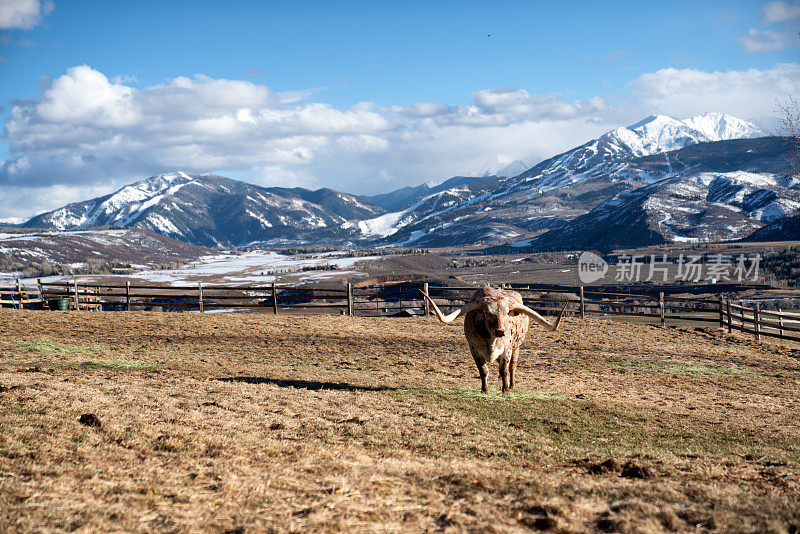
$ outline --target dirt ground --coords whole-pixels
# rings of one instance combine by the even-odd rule
[[[317,531],[461,531],[658,532],[663,531],[798,532],[800,521],[800,348],[763,343],[715,330],[628,324],[597,319],[566,319],[556,334],[533,329],[522,350],[517,391],[503,396],[494,370],[492,392],[484,396],[459,324],[446,326],[430,318],[371,318],[127,312],[49,312],[0,310],[0,531],[282,532]]]

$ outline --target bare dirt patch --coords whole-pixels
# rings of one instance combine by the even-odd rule
[[[800,526],[800,351],[718,332],[624,324],[596,319],[566,319],[560,332],[534,331],[522,349],[517,392],[480,394],[478,379],[459,326],[446,327],[428,319],[146,313],[0,311],[0,530],[249,531],[253,530],[510,531],[544,529],[571,531],[790,531]],[[101,426],[81,424],[82,414],[94,414]]]

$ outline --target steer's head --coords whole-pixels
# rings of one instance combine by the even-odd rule
[[[503,301],[492,300],[481,302],[482,306],[477,309],[476,321],[482,321],[485,326],[487,333],[494,337],[504,337],[509,330],[509,308],[507,303]]]

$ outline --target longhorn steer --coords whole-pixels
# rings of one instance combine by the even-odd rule
[[[450,323],[463,314],[465,335],[481,378],[481,388],[483,393],[488,393],[487,380],[487,365],[499,360],[499,371],[504,393],[515,388],[515,374],[520,347],[528,330],[530,318],[550,331],[556,331],[564,312],[563,307],[554,324],[550,323],[535,311],[524,305],[520,293],[514,291],[498,289],[486,286],[479,289],[466,304],[445,317],[427,293],[422,294],[430,302],[438,319],[444,323]]]

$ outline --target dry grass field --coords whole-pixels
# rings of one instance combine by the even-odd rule
[[[484,397],[459,325],[444,326],[431,319],[365,318],[221,314],[50,312],[0,310],[0,531],[250,532],[255,531],[522,531],[527,530],[653,532],[664,531],[797,532],[800,527],[800,349],[707,330],[628,324],[597,319],[566,319],[557,334],[534,330],[522,350],[517,391],[503,397],[495,374],[493,391]]]

